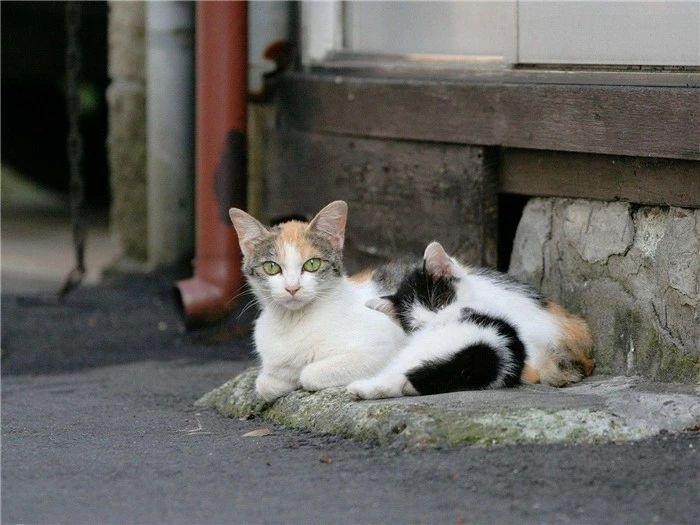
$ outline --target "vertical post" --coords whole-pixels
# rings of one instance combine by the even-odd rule
[[[109,74],[111,81],[106,93],[109,110],[109,131],[107,140],[112,197],[110,217],[110,227],[117,238],[122,252],[118,266],[122,265],[126,268],[140,267],[147,260],[147,196],[144,190],[146,183],[146,109],[144,19],[146,6],[141,2],[125,2],[110,0],[109,5]]]
[[[242,281],[238,243],[228,217],[228,209],[233,206],[241,207],[245,205],[246,129],[247,71],[247,2],[210,2],[202,1],[197,3],[196,96],[196,253],[193,278],[177,283],[186,319],[191,324],[206,322],[220,318],[230,310],[234,296]]]
[[[328,52],[342,49],[343,39],[343,4],[338,0],[331,0],[327,1],[301,1],[301,24],[302,28],[301,35],[301,48],[302,64],[308,65],[325,57]]]
[[[194,9],[190,2],[152,2],[147,4],[147,105],[147,133],[148,249],[148,262],[150,267],[160,267],[173,264],[191,256],[193,247],[193,232],[194,110]]]

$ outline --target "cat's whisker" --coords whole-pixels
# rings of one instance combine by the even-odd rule
[[[239,298],[246,295],[250,295],[254,294],[253,290],[248,287],[245,284],[238,288],[238,289],[233,297],[227,302],[227,306],[229,306],[235,301]]]
[[[251,299],[238,314],[236,318],[237,320],[241,318],[245,312],[246,312],[250,309],[255,306],[260,306],[259,300],[256,298]]]

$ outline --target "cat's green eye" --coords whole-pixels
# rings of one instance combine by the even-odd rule
[[[265,261],[262,266],[265,273],[271,276],[279,274],[281,271],[281,267],[276,263],[272,261]]]
[[[311,258],[306,261],[303,266],[303,269],[308,272],[316,272],[320,267],[322,262],[321,259],[317,258]]]

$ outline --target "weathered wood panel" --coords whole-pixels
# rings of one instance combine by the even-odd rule
[[[700,90],[694,88],[524,84],[425,81],[348,77],[305,72],[287,75],[279,92],[281,116],[292,128],[328,133],[369,137],[454,143],[651,157],[700,159]]]
[[[449,250],[473,264],[495,266],[497,254],[497,177],[494,170],[493,153],[484,147],[353,138],[278,129],[273,140],[270,155],[270,172],[267,179],[266,216],[271,217],[298,214],[310,216],[330,201],[340,198],[348,201],[350,211],[347,236],[346,252],[350,268],[379,260],[404,255],[420,255],[431,240],[439,240]]]
[[[586,198],[604,200],[624,200],[635,203],[657,205],[669,205],[693,208],[700,208],[700,163],[696,161],[669,159],[648,159],[644,158],[514,149],[503,149],[500,154],[499,171],[499,191],[524,195]]]

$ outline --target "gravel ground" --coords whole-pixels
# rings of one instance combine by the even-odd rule
[[[194,400],[250,364],[246,330],[233,322],[195,334],[183,334],[166,278],[120,280],[93,288],[80,289],[62,305],[13,296],[3,296],[2,461],[2,523],[627,523],[634,522],[695,523],[700,502],[700,432],[686,432],[633,443],[593,446],[539,445],[404,452],[338,438],[299,433],[255,420],[235,421],[191,406]],[[243,437],[247,432],[265,427],[272,431],[265,437]]]

